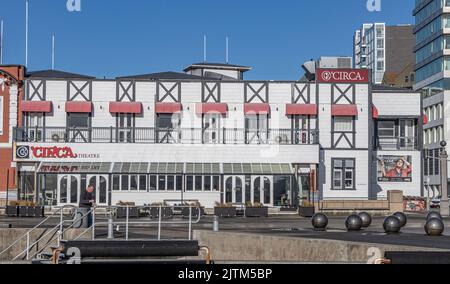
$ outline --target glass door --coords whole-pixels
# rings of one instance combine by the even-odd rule
[[[225,179],[224,194],[224,201],[226,204],[231,203],[243,203],[244,200],[243,183],[245,179],[241,176],[225,176],[224,181]]]
[[[414,149],[415,145],[415,135],[416,137],[415,128],[415,121],[411,119],[407,119],[409,120],[400,120],[400,148],[413,149]]]
[[[254,204],[261,204],[265,206],[272,206],[273,204],[273,177],[263,176],[255,176],[257,177],[253,177],[251,187],[252,185],[251,195],[252,193],[252,200]]]
[[[133,133],[133,114],[119,114],[119,138],[119,142],[124,143],[124,142],[129,143],[133,142],[132,141]]]
[[[58,177],[57,194],[58,206],[71,205],[78,206],[80,198],[81,191],[80,190],[80,175],[59,175]]]
[[[96,202],[97,205],[102,206],[108,206],[108,177],[103,175],[97,175],[93,176],[87,176],[88,184],[94,186],[94,192],[93,192]]]
[[[42,141],[43,135],[43,114],[41,113],[30,113],[26,116],[27,124],[27,136],[28,140],[26,141],[35,142],[44,142]]]
[[[220,114],[205,114],[203,120],[203,143],[208,144],[216,144],[220,143]]]

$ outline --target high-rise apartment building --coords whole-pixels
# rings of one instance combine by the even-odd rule
[[[383,23],[365,23],[360,29],[355,32],[354,39],[354,68],[367,68],[372,70],[372,82],[375,84],[382,84],[385,73],[393,74],[399,74],[410,64],[414,62],[414,55],[413,50],[414,46],[413,27],[409,25],[387,26]]]
[[[415,25],[414,32],[416,40],[415,47],[416,63],[415,67],[416,75],[416,83],[413,89],[422,91],[424,111],[428,118],[428,123],[424,128],[424,143],[427,157],[424,164],[425,183],[425,187],[431,196],[440,196],[440,168],[438,159],[441,149],[440,142],[447,139],[450,135],[449,122],[446,115],[450,110],[450,83],[450,1],[446,0],[416,0],[416,4],[413,14],[415,17]]]

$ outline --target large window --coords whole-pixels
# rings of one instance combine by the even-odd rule
[[[112,180],[112,187],[113,191],[147,191],[147,176],[145,175],[113,175]]]
[[[335,117],[334,120],[334,131],[337,132],[353,132],[353,117]]]
[[[90,127],[90,123],[89,118],[90,118],[90,114],[84,113],[68,113],[67,118],[67,127],[70,128],[88,128]]]
[[[333,172],[332,179],[333,183],[332,188],[334,190],[356,190],[355,183],[355,159],[333,159],[332,166],[333,164]]]

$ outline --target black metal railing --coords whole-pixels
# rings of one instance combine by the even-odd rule
[[[275,129],[261,130],[229,128],[213,129],[184,128],[180,129],[134,128],[101,127],[87,128],[44,127],[37,127],[33,128],[14,128],[14,138],[16,142],[55,143],[138,143],[161,144],[257,144],[280,145],[307,145],[318,144],[319,140],[319,134],[317,130],[281,129]]]
[[[418,139],[415,137],[378,137],[377,139],[376,148],[379,150],[417,150],[418,148]]]

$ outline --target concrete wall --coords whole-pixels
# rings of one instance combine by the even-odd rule
[[[367,263],[371,258],[375,259],[372,254],[374,249],[380,251],[380,257],[382,257],[386,251],[432,251],[434,249],[403,246],[351,242],[331,240],[312,239],[297,237],[286,237],[240,233],[219,232],[205,231],[194,231],[194,239],[199,240],[200,245],[210,247],[213,261],[238,261],[297,262],[328,262]]]

